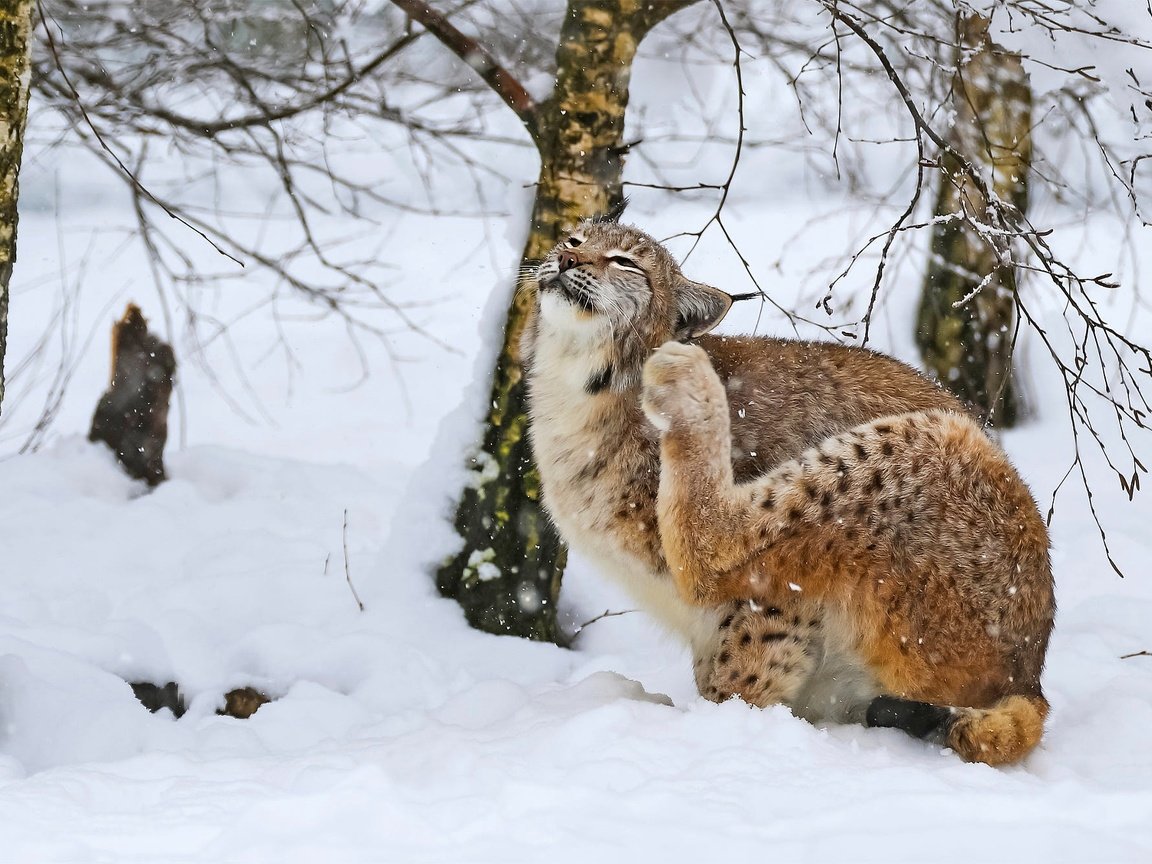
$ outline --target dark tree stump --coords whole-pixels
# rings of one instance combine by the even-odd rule
[[[149,332],[144,318],[138,306],[129,304],[123,317],[112,327],[112,373],[111,384],[98,403],[89,435],[89,441],[102,441],[112,448],[128,475],[154,486],[165,480],[163,452],[167,437],[167,418],[176,364],[171,347]]]
[[[233,717],[239,719],[247,719],[257,712],[263,705],[272,701],[270,697],[262,692],[251,687],[244,687],[231,690],[224,695],[225,706],[217,711],[218,715]]]
[[[177,720],[186,713],[187,708],[184,696],[175,682],[168,682],[163,685],[159,685],[149,682],[128,682],[135,696],[148,711],[155,713],[167,708]],[[224,705],[216,711],[217,715],[228,716],[239,719],[248,719],[264,705],[272,701],[271,697],[252,687],[235,688],[224,695]]]
[[[175,682],[169,682],[163,685],[157,685],[150,682],[128,682],[135,696],[148,711],[155,714],[166,707],[177,720],[184,715],[186,708],[184,698]]]

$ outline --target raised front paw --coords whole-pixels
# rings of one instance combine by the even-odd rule
[[[724,406],[724,392],[707,355],[700,347],[676,342],[667,342],[656,350],[646,363],[643,372],[642,407],[650,421],[661,431],[667,431],[675,423],[702,423],[716,415]]]

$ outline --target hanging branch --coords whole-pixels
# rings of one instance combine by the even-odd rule
[[[517,79],[507,71],[481,43],[463,33],[427,3],[420,0],[391,0],[413,20],[424,26],[432,35],[476,72],[481,78],[521,120],[534,140],[539,136],[537,105],[529,93]]]
[[[1013,204],[1001,198],[965,154],[959,152],[940,135],[918,107],[901,74],[895,68],[882,44],[838,0],[817,0],[833,19],[851,31],[870,51],[897,92],[914,127],[918,156],[917,183],[909,203],[886,234],[863,323],[865,342],[892,244],[904,229],[922,196],[924,167],[942,170],[945,157],[956,169],[944,174],[944,181],[956,185],[964,205],[952,218],[963,220],[992,251],[999,265],[1044,275],[1065,300],[1066,312],[1073,316],[1067,327],[1074,338],[1076,321],[1084,333],[1077,343],[1074,365],[1070,367],[1017,290],[1013,295],[1017,312],[1036,331],[1064,381],[1074,448],[1071,470],[1077,470],[1109,564],[1121,577],[1124,573],[1113,558],[1080,450],[1080,436],[1087,432],[1130,498],[1139,487],[1139,475],[1147,471],[1132,446],[1125,425],[1143,429],[1148,406],[1139,375],[1152,379],[1152,352],[1104,321],[1097,304],[1086,291],[1091,286],[1112,290],[1118,284],[1107,274],[1083,277],[1057,257],[1045,238],[1050,232],[1037,230]],[[1111,407],[1132,467],[1122,471],[1112,460],[1107,442],[1099,430],[1081,388],[1105,401]],[[1106,369],[1114,362],[1121,384],[1121,394],[1109,385]],[[1101,388],[1084,377],[1089,367],[1099,368],[1105,377]],[[970,183],[978,195],[979,204],[966,194],[962,183]],[[932,160],[926,158],[926,141],[934,145],[938,155]],[[864,250],[858,250],[840,279],[850,270]],[[1017,254],[1012,247],[1018,242],[1025,254]],[[1141,364],[1133,370],[1129,357]],[[1053,492],[1053,505],[1062,485]]]

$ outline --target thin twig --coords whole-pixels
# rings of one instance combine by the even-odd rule
[[[358,607],[361,612],[365,611],[365,607],[358,594],[351,580],[349,562],[347,541],[348,513],[347,509],[343,510],[343,527],[342,534],[344,561],[344,566],[347,583]]]
[[[614,612],[606,609],[604,612],[576,627],[575,631],[576,635],[589,626],[601,620],[612,617],[622,616],[637,610],[623,610]]]
[[[167,215],[183,224],[202,238],[221,255],[244,267],[244,262],[227,252],[207,235],[165,205],[144,186],[111,148],[92,121],[80,96],[64,68],[59,56],[55,39],[52,34],[50,20],[63,35],[63,31],[55,21],[48,16],[43,7],[42,0],[36,0],[39,13],[43,22],[46,39],[56,67],[65,83],[68,87],[85,122],[101,146],[115,162],[121,171],[141,193],[164,210]]]
[[[358,68],[351,71],[340,83],[297,104],[293,104],[276,110],[215,120],[206,120],[183,115],[166,109],[159,105],[145,105],[139,106],[149,114],[167,123],[207,137],[212,137],[224,132],[231,132],[253,127],[267,127],[270,123],[293,118],[327,104],[373,73],[418,38],[418,34],[407,34]]]

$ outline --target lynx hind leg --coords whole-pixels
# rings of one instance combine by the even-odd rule
[[[775,606],[742,602],[729,604],[720,625],[719,641],[712,655],[697,658],[695,671],[697,687],[703,697],[719,703],[735,695],[751,705],[762,707],[774,704],[792,705],[808,683],[819,664],[822,652],[822,630],[819,617],[798,603]]]
[[[658,348],[646,362],[643,372],[642,406],[649,420],[661,431],[668,431],[673,424],[696,427],[711,421],[727,419],[727,397],[706,353],[697,346],[673,342],[668,342]],[[726,436],[727,428],[717,431]]]

